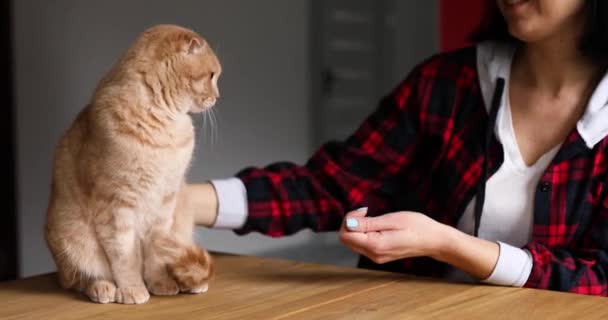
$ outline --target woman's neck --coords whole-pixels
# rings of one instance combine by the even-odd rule
[[[531,45],[523,48],[519,55],[515,68],[520,67],[520,70],[527,70],[526,76],[521,79],[527,79],[527,83],[533,87],[556,95],[565,90],[587,87],[590,83],[595,81],[600,71],[594,63],[581,55],[576,47],[573,49],[558,45],[551,46]]]
[[[520,80],[525,81],[527,85],[544,91],[552,95],[557,96],[564,91],[577,90],[584,90],[595,83],[603,70],[589,58],[582,55],[579,46],[581,32],[564,32],[557,36],[534,43],[523,45],[516,55],[513,70],[521,75]]]

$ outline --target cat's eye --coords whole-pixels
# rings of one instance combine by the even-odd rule
[[[194,81],[201,81],[205,79],[206,75],[204,74],[199,74],[201,75],[193,76],[192,79]]]

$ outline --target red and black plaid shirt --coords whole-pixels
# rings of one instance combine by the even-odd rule
[[[476,66],[475,47],[439,54],[418,65],[402,83],[381,101],[378,107],[347,140],[339,142],[333,141],[321,147],[304,166],[288,163],[275,163],[264,168],[247,168],[237,174],[247,188],[249,214],[245,227],[234,232],[241,234],[256,231],[274,237],[292,234],[306,227],[318,232],[338,230],[346,212],[367,205],[370,216],[397,211],[414,211],[421,212],[445,224],[456,226],[467,205],[474,197],[481,179],[481,169],[484,162],[484,139],[488,118],[480,90]],[[607,155],[608,138],[604,138],[592,149],[588,148],[575,128],[542,176],[535,193],[533,238],[524,248],[532,253],[533,267],[525,287],[608,296],[608,192]],[[429,258],[411,258],[378,265],[361,256],[359,266],[368,268],[401,272],[426,276],[443,276],[447,266]],[[498,170],[503,160],[502,146],[495,136],[488,149],[489,176]]]

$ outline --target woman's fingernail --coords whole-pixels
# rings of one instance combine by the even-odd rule
[[[368,209],[368,207],[362,207],[356,210],[357,211],[367,211]]]
[[[352,229],[356,228],[358,227],[358,223],[357,219],[353,218],[347,218],[346,223],[347,228]]]

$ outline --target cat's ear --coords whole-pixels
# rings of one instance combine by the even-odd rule
[[[182,50],[184,53],[191,54],[198,54],[202,52],[204,48],[205,44],[199,39],[193,36],[189,36],[185,38],[184,45],[182,46]]]

